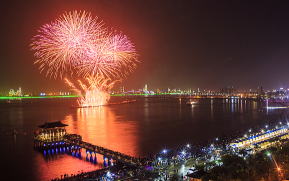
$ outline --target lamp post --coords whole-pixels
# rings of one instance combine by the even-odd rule
[[[266,152],[266,155],[273,160],[274,164],[275,164],[276,170],[278,174],[278,178],[280,181],[283,177],[283,173],[281,168],[277,163],[274,157],[270,152]]]

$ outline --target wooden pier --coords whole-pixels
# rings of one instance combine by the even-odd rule
[[[147,159],[143,159],[134,157],[115,151],[99,146],[77,139],[76,135],[67,134],[63,136],[63,141],[66,143],[80,147],[86,149],[86,153],[89,154],[100,154],[109,159],[110,160],[111,159],[124,163],[137,166],[141,166],[145,164],[146,160]]]

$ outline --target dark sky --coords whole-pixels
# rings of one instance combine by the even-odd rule
[[[282,1],[270,1],[236,0],[232,1],[212,0],[208,1],[204,0],[177,0],[173,1],[165,0],[118,0],[114,1],[104,0],[100,1],[94,0],[89,1],[83,0],[43,0],[31,1],[21,0],[17,1],[1,2],[1,12],[0,83],[0,92],[8,91],[9,88],[16,88],[21,85],[24,90],[32,91],[68,89],[61,80],[52,80],[39,73],[38,69],[33,63],[34,57],[28,47],[32,37],[40,26],[53,20],[66,11],[77,10],[86,10],[99,17],[108,25],[128,35],[135,44],[142,62],[134,73],[123,82],[124,86],[130,88],[138,88],[147,83],[150,88],[205,88],[218,89],[230,85],[241,88],[255,88],[260,85],[268,89],[281,86],[289,87],[289,5]]]

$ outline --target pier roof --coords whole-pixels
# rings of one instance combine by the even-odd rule
[[[39,128],[48,129],[49,128],[64,127],[68,126],[68,125],[63,123],[60,121],[57,121],[53,122],[46,122],[42,125],[39,125]]]

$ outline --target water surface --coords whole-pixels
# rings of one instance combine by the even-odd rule
[[[80,171],[85,171],[94,170],[102,167],[102,158],[98,157],[99,163],[95,165],[90,163],[65,154],[51,157],[45,157],[40,153],[33,149],[33,133],[38,125],[42,124],[46,121],[60,120],[69,125],[66,130],[70,133],[80,134],[84,140],[92,143],[135,156],[146,156],[156,153],[164,148],[176,148],[181,145],[188,143],[195,145],[206,144],[218,137],[228,139],[243,133],[251,128],[256,129],[262,127],[267,124],[272,125],[280,121],[284,121],[287,114],[287,109],[269,111],[264,109],[262,104],[253,100],[229,99],[200,99],[197,105],[190,106],[186,104],[187,99],[180,99],[175,97],[165,98],[149,98],[141,97],[134,103],[99,107],[97,108],[73,108],[71,106],[75,99],[49,99],[27,100],[17,103],[10,103],[0,102],[0,119],[1,167],[3,172],[12,180],[48,180],[57,177],[66,173],[77,173]],[[11,134],[14,128],[18,133],[16,137]],[[111,101],[119,101],[120,98],[113,97]]]

